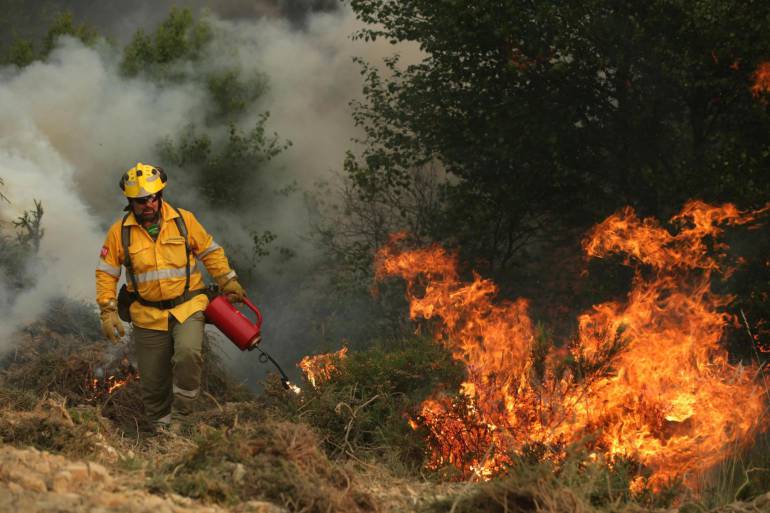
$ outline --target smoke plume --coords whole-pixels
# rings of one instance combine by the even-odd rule
[[[45,232],[37,259],[28,264],[35,283],[12,298],[4,284],[0,283],[0,352],[11,348],[13,331],[38,317],[52,297],[59,295],[93,302],[95,266],[106,229],[120,215],[124,202],[116,183],[124,171],[139,161],[159,164],[158,142],[173,137],[190,125],[205,126],[205,82],[196,80],[160,84],[142,76],[128,79],[119,74],[120,50],[106,43],[90,48],[69,37],[61,37],[52,55],[21,70],[11,66],[0,70],[0,177],[6,182],[2,191],[12,202],[0,205],[0,219],[6,224],[33,206],[33,200],[41,200],[45,213],[42,221]],[[356,135],[348,103],[362,91],[359,69],[352,59],[355,54],[375,63],[394,50],[388,43],[367,44],[350,40],[358,23],[349,9],[335,9],[323,2],[293,2],[293,17],[282,16],[291,5],[279,3],[274,9],[258,10],[242,18],[236,18],[239,2],[231,1],[228,19],[209,14],[214,37],[202,61],[187,65],[201,71],[238,67],[244,74],[259,73],[267,78],[267,91],[239,122],[242,127],[254,126],[262,112],[271,111],[266,128],[294,144],[272,162],[275,191],[294,183],[302,190],[340,169],[345,150],[351,148],[351,137]],[[170,180],[166,196],[193,211],[217,239],[248,246],[252,233],[266,228],[277,234],[279,242],[298,250],[297,266],[309,270],[313,248],[302,242],[309,226],[299,193],[271,205],[247,204],[235,215],[206,208],[195,192],[183,188],[185,170],[168,168]],[[291,300],[265,297],[255,294],[279,325],[291,325],[291,316],[302,313],[280,311]],[[151,29],[142,3],[122,19],[136,21],[128,28],[114,28],[121,38],[125,30]],[[417,48],[400,49],[405,57],[419,56]],[[275,340],[295,335],[273,333]]]

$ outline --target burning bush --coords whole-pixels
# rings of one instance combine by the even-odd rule
[[[93,327],[94,310],[78,303],[62,300],[54,303],[47,316],[18,334],[18,342],[15,350],[7,355],[0,363],[0,404],[29,409],[41,398],[53,393],[62,397],[68,407],[80,405],[94,406],[103,415],[116,423],[120,429],[132,432],[138,429],[146,431],[151,429],[143,415],[138,369],[132,363],[130,345],[113,346],[102,340],[101,329]],[[210,341],[204,339],[204,370],[202,378],[203,404],[213,398],[212,403],[247,399],[252,397],[249,391],[229,377]]]
[[[742,213],[730,204],[718,208],[692,201],[670,222],[678,229],[672,234],[653,219],[639,219],[631,209],[624,209],[597,226],[584,241],[585,253],[594,259],[618,253],[636,273],[626,301],[601,303],[580,317],[577,337],[562,349],[551,348],[538,362],[537,336],[525,300],[495,303],[496,284],[477,276],[468,284],[459,279],[456,259],[439,247],[408,251],[398,248],[404,236],[396,237],[378,253],[377,277],[400,276],[406,280],[412,318],[432,319],[437,325],[437,338],[467,369],[467,378],[460,388],[460,400],[439,393],[423,403],[418,424],[430,431],[432,469],[452,464],[465,476],[487,477],[505,470],[514,458],[535,446],[545,459],[561,460],[568,445],[581,443],[610,462],[622,457],[637,461],[650,473],[649,480],[640,475],[633,488],[640,490],[647,486],[658,489],[680,476],[704,471],[749,442],[761,426],[763,389],[755,382],[756,368],[732,365],[719,341],[732,317],[724,310],[732,298],[711,292],[711,280],[731,272],[725,261],[725,245],[717,241],[725,226],[752,223],[759,213]],[[736,396],[741,398],[741,411],[734,409]]]
[[[348,347],[344,347],[335,353],[322,354],[305,356],[297,365],[302,371],[306,379],[314,389],[323,383],[330,381],[334,376],[338,374],[340,362],[347,356]]]
[[[648,507],[669,506],[673,498],[673,493],[656,494],[643,498],[647,505],[644,509],[630,498],[629,483],[633,476],[633,469],[623,464],[611,466],[597,462],[586,463],[586,455],[574,454],[558,467],[550,462],[535,462],[520,458],[514,460],[507,474],[501,478],[475,483],[468,483],[458,491],[428,504],[422,509],[420,513],[437,513],[451,511],[458,513],[502,513],[510,511],[522,512],[559,513],[570,511],[587,513],[602,511],[634,512],[649,511]],[[670,491],[677,491],[676,485]]]

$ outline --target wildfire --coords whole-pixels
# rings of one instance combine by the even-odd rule
[[[467,477],[486,477],[503,469],[512,455],[535,449],[546,458],[558,460],[568,445],[578,443],[611,462],[623,457],[637,461],[652,473],[648,481],[635,485],[657,488],[676,477],[710,468],[752,437],[763,413],[763,389],[754,380],[757,368],[732,365],[719,341],[733,317],[723,310],[733,299],[710,291],[710,279],[730,271],[722,265],[726,246],[713,241],[726,225],[747,224],[759,213],[742,213],[730,204],[715,208],[700,202],[691,202],[670,222],[680,228],[674,235],[653,219],[639,219],[630,207],[620,211],[594,228],[582,244],[589,259],[618,254],[636,271],[631,290],[624,302],[601,303],[579,317],[577,338],[563,346],[543,350],[528,313],[528,301],[495,302],[496,284],[475,274],[470,284],[459,281],[456,258],[439,246],[403,252],[397,248],[404,235],[399,233],[377,254],[376,277],[399,276],[406,280],[411,317],[440,320],[437,337],[467,368],[467,379],[454,399],[439,395],[423,402],[419,418],[411,424],[427,427],[431,450],[430,467],[452,464]]]
[[[307,379],[315,389],[320,384],[329,380],[337,370],[337,365],[340,360],[344,359],[348,351],[347,347],[344,347],[337,352],[310,356],[305,356],[297,365],[304,373]]]
[[[751,90],[754,96],[759,96],[764,93],[770,93],[770,62],[762,62],[757,68],[754,74],[754,84],[752,85]]]

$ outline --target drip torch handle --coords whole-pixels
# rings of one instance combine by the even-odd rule
[[[263,321],[261,311],[247,298],[244,298],[243,300],[244,302],[256,315],[257,320],[256,324],[260,329]]]

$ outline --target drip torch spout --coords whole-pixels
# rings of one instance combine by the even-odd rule
[[[280,366],[269,354],[264,351],[257,345],[252,347],[256,349],[260,352],[259,361],[262,363],[267,363],[268,361],[272,363],[281,375],[281,382],[283,387],[287,390],[293,390],[289,378]]]

